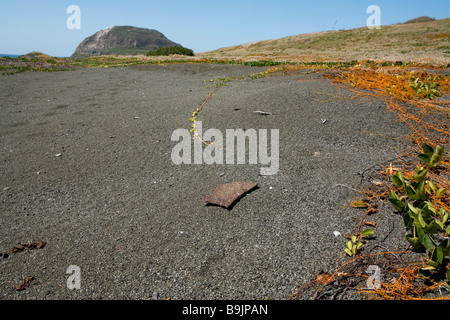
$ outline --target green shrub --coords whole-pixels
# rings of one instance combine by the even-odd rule
[[[413,23],[417,23],[433,21],[436,19],[428,16],[422,16],[420,17],[419,17],[409,20],[403,23],[406,24]]]
[[[193,56],[194,56],[194,53],[192,49],[185,48],[180,46],[173,46],[175,47],[170,47],[160,48],[156,50],[150,51],[145,55],[150,56],[164,56],[176,54],[180,55]]]

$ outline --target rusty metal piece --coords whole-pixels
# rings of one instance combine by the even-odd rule
[[[228,209],[238,200],[243,197],[243,196],[257,187],[257,183],[251,182],[246,182],[237,181],[221,185],[213,191],[210,195],[205,198],[205,201],[209,204],[216,205],[224,207]]]

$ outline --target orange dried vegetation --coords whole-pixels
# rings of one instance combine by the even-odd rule
[[[415,145],[398,156],[402,173],[406,177],[411,176],[417,167],[423,164],[416,158],[422,151],[422,144],[425,143],[435,148],[438,145],[445,147],[446,151],[441,161],[437,167],[428,171],[428,179],[432,180],[438,187],[450,190],[450,157],[448,156],[450,148],[450,132],[449,128],[450,112],[450,76],[440,75],[440,70],[431,66],[426,66],[407,68],[400,66],[383,67],[362,63],[352,67],[341,68],[338,72],[329,72],[324,76],[332,79],[335,84],[346,85],[347,89],[357,94],[358,97],[367,96],[375,98],[384,102],[389,110],[395,113],[401,122],[405,123],[410,129],[409,138]],[[432,199],[437,208],[443,208],[450,212],[450,198],[436,198]],[[432,93],[414,88],[416,83],[422,83],[428,87],[432,84],[437,84],[436,90]],[[407,159],[413,162],[415,167],[408,166],[401,160],[405,156],[411,156]]]
[[[384,102],[389,110],[395,113],[401,122],[405,123],[410,129],[409,139],[413,142],[413,147],[405,151],[398,156],[398,168],[393,168],[392,163],[380,172],[388,179],[396,171],[402,171],[403,176],[410,178],[415,172],[418,166],[423,166],[416,157],[422,152],[422,144],[426,143],[434,148],[438,145],[445,147],[447,151],[437,167],[428,170],[428,179],[433,181],[438,187],[450,190],[450,160],[449,156],[450,140],[449,122],[450,118],[450,80],[449,76],[439,74],[439,69],[429,66],[417,66],[408,69],[402,66],[382,67],[364,63],[355,66],[342,68],[337,71],[326,73],[325,77],[332,79],[334,84],[343,85],[349,90],[356,93],[356,97],[370,97],[378,99]],[[359,292],[388,299],[419,300],[432,299],[430,300],[450,299],[450,296],[426,298],[426,294],[440,287],[444,283],[422,284],[419,270],[427,265],[423,262],[412,264],[405,267],[398,266],[393,269],[398,275],[389,283],[381,282],[379,288],[374,290],[359,290]],[[386,199],[389,189],[387,185],[382,184],[367,192],[368,203],[376,199]],[[450,211],[450,200],[448,196],[444,197],[432,196],[431,200],[438,211],[441,207],[448,212]],[[341,266],[338,270],[347,264],[362,257],[359,257]],[[418,91],[417,83],[423,84]],[[363,274],[359,274],[360,277],[368,277]],[[401,159],[409,159],[407,163]]]

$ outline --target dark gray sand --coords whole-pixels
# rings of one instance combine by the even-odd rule
[[[189,129],[189,117],[211,90],[201,81],[226,76],[238,76],[260,72],[266,68],[203,64],[179,64],[106,69],[82,69],[74,71],[47,73],[24,73],[0,78],[0,252],[8,252],[20,243],[47,242],[44,248],[12,253],[6,259],[0,258],[0,299],[150,299],[155,291],[164,299],[286,299],[295,290],[315,278],[321,271],[332,272],[346,261],[344,235],[355,233],[365,211],[348,207],[352,200],[362,196],[350,188],[359,189],[362,171],[395,158],[407,145],[403,138],[409,132],[379,100],[343,99],[353,96],[348,91],[337,88],[324,79],[302,82],[296,80],[319,78],[316,74],[300,74],[231,82],[217,91],[199,116],[204,129],[280,129],[280,169],[274,176],[259,176],[260,165],[174,165],[170,154],[176,143],[171,141],[172,132],[179,128]],[[367,242],[366,248],[380,247],[379,251],[407,249],[402,221],[386,203],[369,219],[377,222],[374,239]],[[231,210],[215,206],[206,206],[203,199],[219,185],[237,180],[257,182],[259,187],[237,202]],[[73,264],[81,270],[81,289],[68,290],[66,271]],[[24,290],[15,290],[13,286],[29,276],[35,277]],[[340,299],[363,298],[349,289]],[[271,112],[270,116],[259,115],[253,111]]]

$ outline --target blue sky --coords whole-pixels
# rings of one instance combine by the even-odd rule
[[[98,31],[112,26],[129,25],[158,30],[171,40],[199,52],[260,40],[265,40],[318,31],[347,29],[365,26],[367,18],[371,15],[366,13],[368,6],[377,5],[381,10],[381,25],[387,25],[402,22],[416,17],[425,15],[438,19],[450,17],[450,0],[425,1],[421,0],[340,0],[229,0],[225,1],[209,0],[192,0],[188,1],[168,0],[161,1],[126,0],[21,0],[5,1],[0,5],[0,53],[11,54],[23,54],[33,51],[39,51],[55,56],[70,56],[82,40]],[[66,11],[69,5],[76,5],[80,7],[81,15],[81,29],[67,29],[66,22],[70,15]]]

